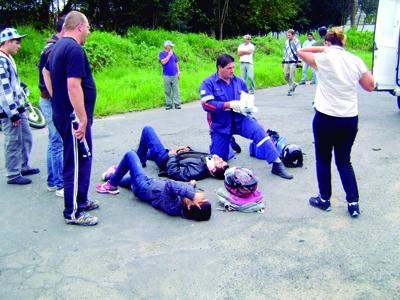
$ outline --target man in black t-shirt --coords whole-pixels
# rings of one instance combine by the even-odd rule
[[[97,224],[97,217],[89,215],[87,211],[99,208],[98,202],[89,200],[88,195],[90,180],[92,160],[91,156],[92,146],[91,128],[96,97],[96,89],[90,66],[85,52],[82,47],[89,33],[90,27],[85,15],[76,11],[71,11],[66,17],[64,23],[64,37],[59,40],[54,47],[43,71],[44,80],[48,91],[52,98],[53,121],[63,140],[64,150],[64,169],[63,173],[64,181],[64,201],[65,205],[64,216],[67,224],[90,226]]]

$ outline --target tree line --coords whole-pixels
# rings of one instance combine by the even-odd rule
[[[160,28],[182,32],[199,32],[206,33],[220,39],[245,33],[256,34],[261,34],[284,31],[289,28],[302,32],[322,26],[332,26],[343,25],[349,17],[354,26],[356,12],[361,8],[370,19],[376,13],[379,0],[236,0],[111,0],[107,1],[91,0],[86,1],[72,0],[43,0],[39,1],[29,0],[0,0],[0,27],[28,24],[40,29],[52,27],[58,16],[63,15],[73,9],[79,10],[86,14],[94,28],[107,31],[113,31],[124,34],[129,27],[136,26],[155,29]]]

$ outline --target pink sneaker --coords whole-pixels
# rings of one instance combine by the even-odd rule
[[[108,181],[106,183],[102,184],[96,186],[96,190],[98,193],[105,194],[111,194],[115,195],[119,193],[118,187],[116,187],[112,186]]]
[[[112,175],[116,172],[117,167],[118,166],[114,165],[110,167],[109,167],[107,171],[103,173],[102,173],[101,178],[104,182],[105,181],[109,180]]]

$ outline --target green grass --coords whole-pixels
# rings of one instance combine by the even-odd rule
[[[215,58],[222,53],[229,53],[238,59],[236,52],[237,47],[242,41],[241,37],[234,39],[218,41],[203,34],[184,34],[177,32],[170,32],[163,30],[147,30],[134,27],[129,30],[125,38],[112,33],[102,32],[93,32],[89,37],[85,46],[94,74],[98,93],[95,112],[99,116],[164,106],[164,99],[161,66],[158,60],[158,54],[162,49],[163,40],[172,40],[175,44],[175,51],[180,59],[181,77],[180,86],[180,96],[183,103],[195,100],[199,98],[198,90],[202,80],[215,71]],[[263,88],[285,84],[281,67],[282,51],[285,38],[275,39],[270,36],[253,38],[256,48],[254,59],[255,80],[257,88]],[[39,96],[39,92],[37,87],[38,75],[37,65],[40,52],[51,32],[47,31],[39,32],[30,27],[24,26],[18,28],[19,32],[29,34],[23,41],[21,50],[15,57],[21,79],[27,83],[31,91],[30,100],[36,105]],[[372,55],[372,34],[361,33],[350,31],[348,35],[348,45],[351,52],[359,56],[371,67]],[[237,61],[235,74],[240,74],[239,65]],[[300,79],[302,70],[298,70],[296,77]],[[307,36],[303,35],[299,38],[303,42]]]

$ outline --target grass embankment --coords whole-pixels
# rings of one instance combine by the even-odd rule
[[[164,98],[161,66],[158,60],[158,54],[162,49],[163,40],[172,40],[175,44],[175,51],[180,59],[181,76],[180,87],[180,94],[182,103],[192,101],[199,98],[198,90],[202,80],[216,70],[215,63],[216,57],[223,53],[229,53],[238,58],[236,53],[237,47],[242,41],[241,37],[234,39],[219,41],[202,34],[185,34],[160,30],[148,30],[131,28],[126,37],[121,37],[113,33],[99,32],[93,32],[89,37],[85,46],[94,74],[98,93],[95,113],[99,116],[163,106],[165,102]],[[285,38],[276,39],[270,36],[264,37],[254,37],[252,41],[256,44],[255,61],[254,65],[256,88],[263,88],[285,84],[282,74],[281,63],[283,46]],[[29,34],[23,41],[21,51],[15,56],[20,74],[21,79],[27,83],[31,91],[31,102],[36,103],[39,96],[37,86],[38,76],[37,65],[39,54],[50,35],[50,31],[38,32],[29,27],[18,27],[19,32]],[[350,50],[363,58],[369,67],[371,66],[372,33],[365,33],[349,32],[348,45]],[[236,67],[236,74],[240,74],[238,61]],[[302,42],[307,38],[303,35],[299,37]],[[300,78],[300,69],[296,75]]]

